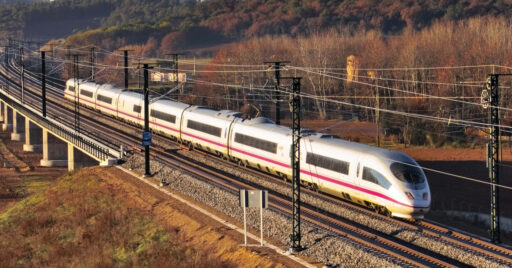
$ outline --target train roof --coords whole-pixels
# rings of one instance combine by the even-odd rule
[[[414,162],[414,160],[408,155],[402,152],[378,147],[356,142],[354,142],[342,139],[334,135],[316,132],[315,134],[306,136],[311,142],[318,144],[322,144],[332,148],[340,146],[345,150],[348,150],[356,152],[360,154],[370,155],[376,157],[380,159],[387,159],[391,161],[410,162]]]
[[[98,86],[98,90],[106,91],[114,93],[120,93],[124,91],[126,91],[125,90],[114,85],[110,84],[103,84]]]
[[[167,99],[162,98],[157,100],[152,103],[151,104],[151,105],[158,106],[171,106],[174,108],[184,109],[190,106],[190,105],[183,103]]]
[[[255,117],[257,118],[249,119],[244,119],[240,122],[246,125],[251,125],[251,126],[255,125],[268,124],[275,124],[273,121],[268,118],[264,117]]]
[[[242,113],[230,110],[217,110],[204,106],[191,106],[189,110],[188,111],[192,113],[197,114],[208,116],[212,116],[218,118],[228,120],[232,120],[235,118],[240,118],[242,114]]]

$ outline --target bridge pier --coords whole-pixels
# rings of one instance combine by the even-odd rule
[[[13,123],[11,136],[11,140],[16,141],[24,141],[25,137],[25,117],[17,112],[16,110],[13,110]]]
[[[3,101],[0,101],[0,121],[3,122],[4,120],[4,109],[5,103],[4,105]]]
[[[69,143],[68,146],[68,171],[72,171],[76,169],[80,169],[84,167],[96,166],[100,164],[99,161],[96,160],[81,151],[74,146],[73,144]]]
[[[43,142],[42,144],[43,158],[40,162],[40,165],[44,167],[66,167],[68,164],[68,143],[61,140],[49,132],[45,128],[42,131]]]
[[[30,152],[41,152],[42,146],[42,140],[43,138],[42,129],[27,118],[25,118],[25,143],[23,146],[23,151]]]
[[[4,106],[4,122],[2,125],[2,130],[5,131],[10,131],[12,128],[12,123],[13,119],[12,112],[13,114],[13,109],[9,107],[4,103],[3,108]]]

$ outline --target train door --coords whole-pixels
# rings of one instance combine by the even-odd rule
[[[359,156],[355,159],[357,159],[354,164],[354,168],[351,175],[354,179],[354,183],[357,185],[361,185],[362,171],[363,167],[362,167],[364,162],[364,158],[363,156]]]
[[[123,109],[121,105],[120,107],[120,102],[119,104],[121,98],[120,97],[122,93],[122,91],[118,93],[115,97],[115,102],[112,103],[114,107],[113,107],[115,111],[114,114],[115,117],[119,117],[119,111]]]
[[[230,123],[226,131],[227,132],[225,136],[226,145],[227,149],[227,154],[230,159],[232,155],[231,148],[232,143],[233,129],[235,124],[237,120],[234,118]]]
[[[301,172],[301,177],[306,181],[318,187],[322,187],[323,185],[323,180],[319,180],[316,176],[312,175],[318,173],[318,171],[316,167],[308,164],[307,161],[307,154],[313,152],[313,147],[310,139],[308,138],[304,138],[299,141],[301,141],[300,160],[301,170],[307,171],[305,172]]]
[[[177,123],[177,126],[179,126],[179,135],[178,138],[181,143],[183,141],[183,137],[182,135],[184,120],[185,113],[191,106],[189,106],[183,110],[179,116],[179,125]]]
[[[117,111],[118,113],[118,117],[123,118],[124,118],[124,115],[119,113],[119,111],[128,111],[126,107],[125,106],[125,98],[123,97],[124,98],[119,98],[118,101]]]
[[[376,202],[380,203],[376,198],[376,194],[374,193],[379,193],[386,194],[391,185],[389,181],[378,168],[380,166],[376,163],[370,160],[366,160],[364,165],[362,165],[361,170],[361,187],[370,191],[366,191],[366,200],[372,200],[372,202]]]

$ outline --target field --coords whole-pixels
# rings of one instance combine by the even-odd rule
[[[37,167],[40,157],[35,153],[21,153],[22,142],[9,141],[6,133],[1,133],[1,137],[7,148],[30,166],[32,171],[20,172],[10,168],[0,168],[0,248],[0,267],[37,266],[67,267],[71,266],[106,267],[118,266],[185,267],[232,267],[247,263],[263,267],[293,266],[293,263],[272,251],[263,249],[247,250],[239,246],[243,238],[238,232],[229,229],[133,178],[115,168],[95,168],[83,169],[74,173],[67,173],[67,169],[50,169]]]

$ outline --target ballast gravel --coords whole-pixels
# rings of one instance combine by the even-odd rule
[[[348,239],[335,235],[304,222],[301,226],[302,230],[302,245],[307,248],[299,253],[325,263],[327,266],[348,267],[403,267],[407,264],[389,256],[360,245]],[[156,161],[151,161],[151,168],[156,174],[153,178],[157,180],[165,179],[170,187],[239,221],[243,222],[243,211],[239,206],[238,196],[195,178],[182,170],[164,165]],[[289,233],[291,226],[289,217],[270,210],[264,210],[264,235],[280,242],[286,246],[289,242]],[[130,156],[123,165],[123,167],[143,173],[144,169],[144,158],[137,156]],[[247,225],[259,231],[260,219],[259,209],[247,208]]]
[[[301,195],[301,201],[314,206],[325,211],[338,215],[362,225],[418,246],[440,254],[468,265],[478,267],[509,267],[487,257],[460,247],[450,244],[439,238],[425,235],[420,232],[402,227],[380,219],[375,217],[371,217],[349,207],[329,202],[303,192]],[[182,151],[178,151],[185,156],[190,157],[207,165],[260,185],[264,188],[273,190],[289,197],[291,196],[290,188],[274,182],[255,176],[226,164],[219,164],[219,161],[212,160],[212,158],[204,155],[198,156],[192,152]]]
[[[345,218],[357,223],[371,228],[418,246],[440,254],[468,265],[478,267],[508,267],[491,259],[447,243],[441,239],[425,235],[419,232],[401,227],[380,219],[366,215],[350,208],[319,199],[306,193],[301,193],[301,201],[337,215],[341,215]],[[306,248],[301,254],[314,258],[330,266],[355,267],[381,267],[408,266],[396,259],[358,244],[348,239],[337,236],[306,223],[302,225],[302,243]],[[152,161],[152,170],[157,171],[156,180],[164,179],[168,181],[170,187],[187,195],[240,221],[243,220],[242,210],[238,205],[238,196],[227,192],[197,179],[177,169],[163,165],[156,161]],[[192,152],[180,151],[178,153],[215,168],[252,182],[259,185],[263,188],[270,189],[290,197],[290,188],[274,182],[263,179],[228,165],[220,164],[209,157],[196,155]],[[265,236],[276,239],[285,245],[289,243],[290,221],[289,217],[269,210],[264,210]],[[144,165],[143,158],[138,156],[131,156],[123,166],[142,172]],[[248,209],[247,222],[254,229],[259,230],[259,210]]]

